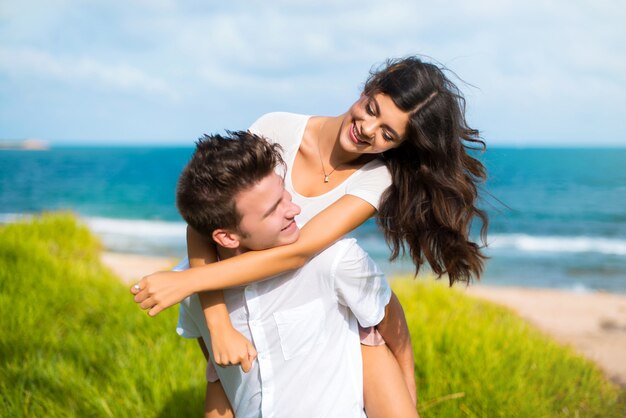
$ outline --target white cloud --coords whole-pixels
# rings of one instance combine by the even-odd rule
[[[101,87],[107,88],[112,87],[122,90],[131,91],[137,91],[163,97],[172,100],[178,100],[178,94],[164,81],[156,77],[151,76],[138,69],[125,64],[113,65],[100,63],[90,58],[81,57],[75,57],[71,59],[64,59],[57,56],[53,56],[46,52],[28,49],[14,50],[0,49],[0,69],[16,78],[28,78],[31,74],[71,84],[79,83],[84,86]]]

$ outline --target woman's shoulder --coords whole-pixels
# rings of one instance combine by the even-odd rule
[[[311,116],[287,112],[271,112],[265,114],[260,117],[250,126],[249,130],[254,133],[262,135],[266,135],[265,131],[288,130],[291,128],[306,124],[310,117]]]
[[[293,147],[298,147],[310,116],[285,112],[272,112],[262,116],[250,126],[249,130],[253,133],[264,137],[272,142],[277,143],[284,147],[286,152]]]
[[[382,176],[386,178],[390,178],[390,173],[388,168],[384,162],[381,158],[376,158],[363,165],[353,176],[355,180],[361,178],[371,178],[369,177],[377,178]]]
[[[378,209],[381,196],[384,192],[392,183],[392,177],[385,163],[378,158],[367,163],[351,176],[346,183],[346,193],[359,197]]]

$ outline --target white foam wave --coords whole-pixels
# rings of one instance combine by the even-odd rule
[[[116,219],[93,217],[91,218],[84,218],[83,220],[91,230],[97,234],[112,234],[122,236],[139,236],[147,239],[152,238],[184,238],[186,231],[186,224],[182,222],[153,221],[145,220]]]
[[[593,289],[581,283],[578,282],[574,283],[568,288],[566,288],[574,293],[584,294],[585,293],[589,293],[593,291]]]
[[[168,255],[168,256],[184,254],[186,245],[186,224],[181,222],[104,218],[105,217],[81,217],[80,221],[86,225],[92,232],[98,235],[107,250],[123,252],[155,254]],[[37,215],[22,213],[0,213],[0,224],[28,220]]]
[[[81,219],[93,232],[99,236],[106,248],[113,251],[158,254],[184,254],[186,243],[186,224],[182,222],[152,221],[146,220],[115,219],[94,217]]]
[[[81,219],[94,233],[100,236],[106,247],[116,250],[137,250],[164,247],[180,249],[185,247],[186,226],[184,222],[103,218],[104,217],[85,217]],[[524,234],[492,234],[488,236],[489,250],[513,250],[523,252],[569,253],[595,253],[622,256],[626,255],[626,239],[585,236],[540,236]],[[359,238],[359,242],[372,253],[382,254],[386,257],[389,251],[382,237],[375,237],[368,234]],[[0,217],[0,223],[9,223],[30,218],[31,214],[2,213]]]
[[[32,218],[32,215],[28,214],[12,213],[0,213],[0,224],[5,224],[28,220]]]
[[[176,222],[145,220],[105,218],[101,217],[81,217],[81,221],[88,226],[90,230],[99,235],[139,236],[147,239],[154,238],[176,238],[185,237],[186,231],[186,224],[183,222]],[[25,213],[0,213],[0,224],[5,223],[11,223],[30,219],[36,215]]]
[[[496,249],[512,249],[529,252],[549,252],[572,253],[598,253],[612,255],[626,255],[626,240],[599,237],[579,236],[533,236],[525,234],[494,234],[488,236],[489,248]]]

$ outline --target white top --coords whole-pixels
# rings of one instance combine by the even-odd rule
[[[362,364],[357,320],[363,326],[374,326],[384,318],[384,309],[391,296],[391,290],[381,271],[352,238],[338,241],[295,272],[285,273],[255,284],[224,290],[225,299],[233,326],[246,337],[252,340],[258,352],[258,356],[249,373],[243,373],[240,367],[217,367],[217,373],[237,417],[335,417],[340,418],[365,417],[363,410]],[[195,294],[181,302],[177,333],[186,338],[203,338],[210,351],[211,341],[198,297]]]
[[[295,219],[300,228],[316,215],[346,194],[354,195],[368,202],[378,210],[380,198],[382,194],[392,182],[391,176],[387,168],[381,160],[375,159],[367,163],[350,176],[342,183],[326,193],[312,197],[306,197],[299,194],[295,191],[291,177],[294,159],[301,144],[306,126],[310,116],[281,112],[272,112],[264,115],[254,122],[249,129],[252,133],[263,136],[270,141],[280,144],[284,150],[283,155],[287,168],[285,179],[285,187],[292,195],[293,201],[302,208],[301,214]]]

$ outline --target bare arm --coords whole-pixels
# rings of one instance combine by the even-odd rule
[[[351,195],[345,195],[308,222],[301,232],[299,240],[292,244],[261,251],[248,252],[239,256],[202,267],[189,269],[183,272],[160,272],[144,277],[139,284],[141,291],[130,290],[135,293],[135,301],[141,304],[142,309],[150,309],[149,314],[153,316],[195,292],[220,289],[246,284],[302,266],[310,258],[364,222],[375,213],[375,208],[364,200]]]
[[[403,309],[395,293],[392,293],[390,301],[386,306],[384,319],[376,327],[396,359],[399,365],[415,406],[417,400],[416,393],[416,387],[414,373],[414,359],[411,339]]]
[[[256,355],[256,351],[252,343],[232,326],[222,290],[202,292],[198,294],[203,310],[205,318],[211,337],[212,350],[215,363],[221,366],[225,366],[241,364],[242,370],[248,372]],[[217,257],[214,244],[192,228],[187,226],[187,243],[189,263],[191,268],[201,267],[217,261]]]

